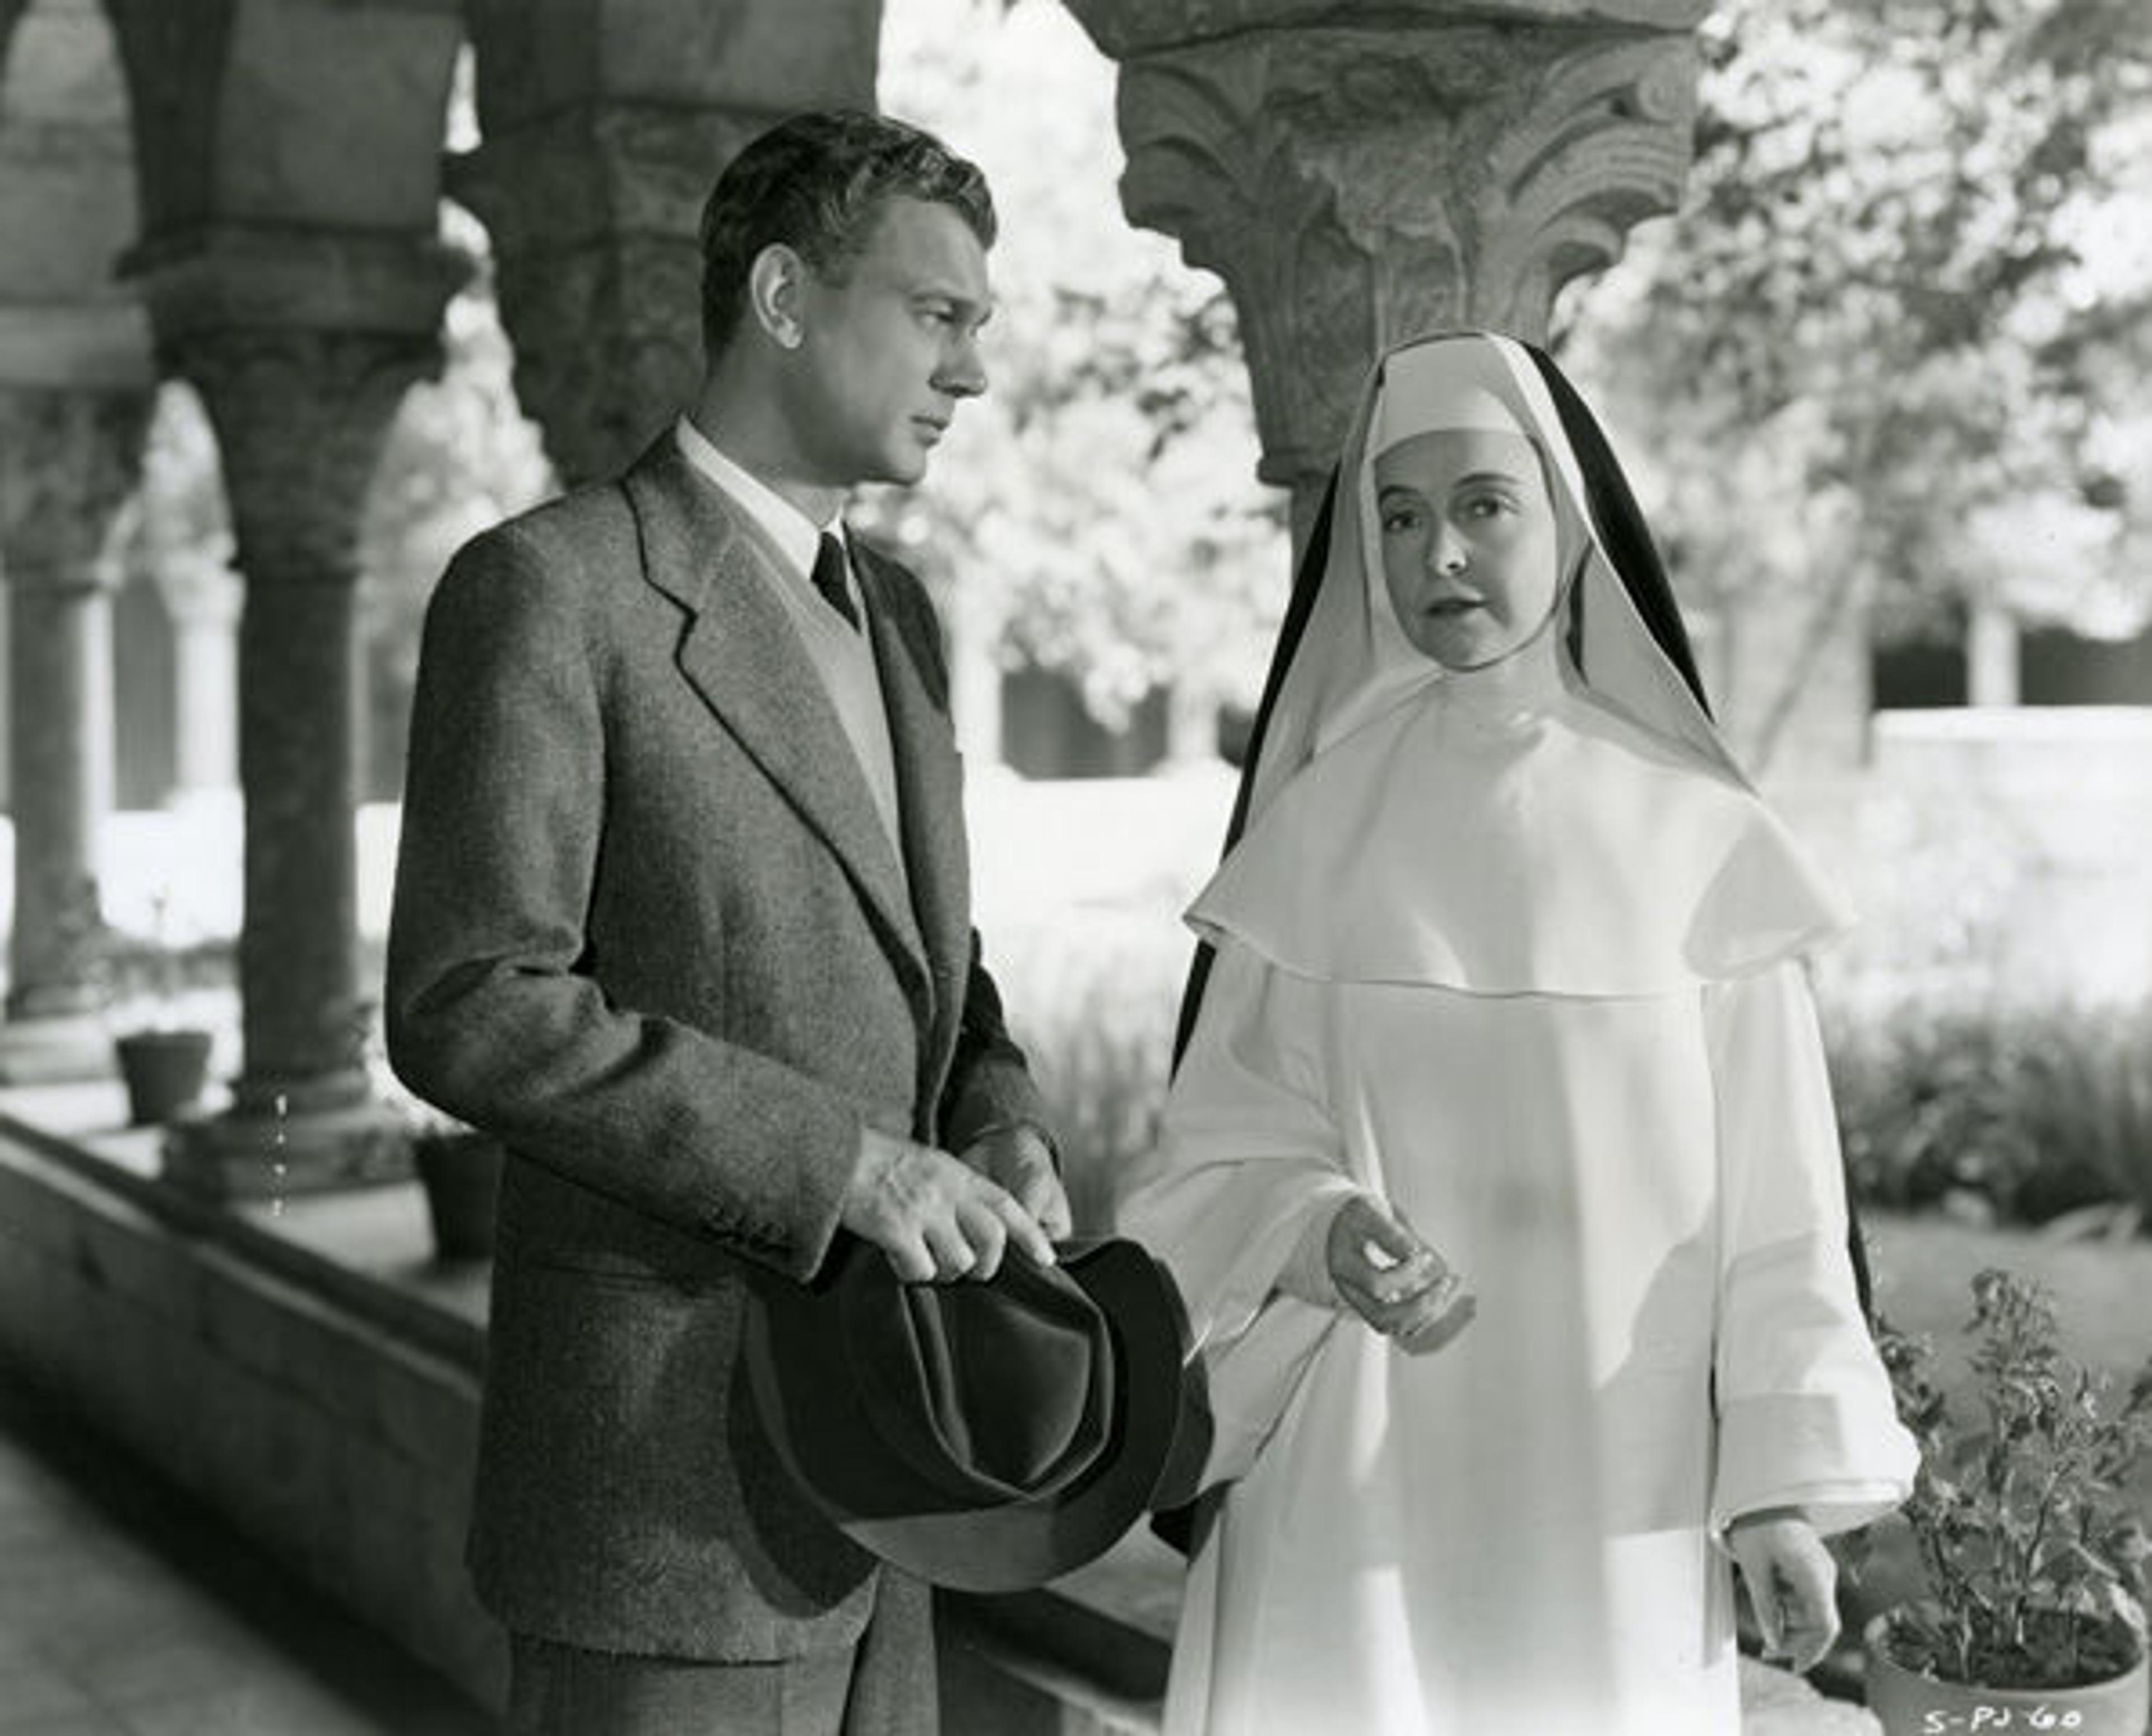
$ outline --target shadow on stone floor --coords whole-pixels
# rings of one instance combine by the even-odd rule
[[[451,1687],[259,1553],[159,1473],[104,1440],[63,1405],[0,1363],[0,1736],[487,1736],[494,1724]]]

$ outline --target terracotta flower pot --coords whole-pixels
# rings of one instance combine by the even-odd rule
[[[428,1200],[437,1256],[445,1261],[489,1257],[494,1251],[495,1206],[504,1152],[497,1140],[474,1131],[421,1134],[413,1140],[413,1160]]]
[[[195,1028],[146,1029],[120,1035],[114,1039],[115,1058],[128,1093],[130,1125],[152,1125],[167,1121],[199,1100],[206,1085],[212,1039],[210,1032]]]
[[[1886,1641],[1891,1616],[1886,1612],[1871,1621],[1863,1633],[1866,1658],[1866,1701],[1888,1736],[2028,1736],[2028,1733],[2068,1732],[2076,1736],[2145,1736],[2148,1713],[2148,1671],[2144,1655],[2124,1674],[2093,1684],[2063,1688],[1990,1688],[1939,1680],[1906,1668],[1891,1657]]]

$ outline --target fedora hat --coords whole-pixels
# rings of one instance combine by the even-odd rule
[[[1120,1238],[1063,1244],[1055,1266],[1039,1267],[1012,1250],[992,1280],[921,1284],[897,1279],[878,1249],[846,1236],[814,1284],[759,1283],[746,1347],[752,1390],[780,1459],[816,1506],[847,1536],[880,1558],[934,1584],[972,1591],[1007,1591],[1043,1584],[1100,1556],[1160,1498],[1201,1431],[1180,1298],[1167,1272],[1137,1244]]]

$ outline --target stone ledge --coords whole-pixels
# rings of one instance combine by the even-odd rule
[[[24,1092],[0,1098],[0,1352],[302,1577],[454,1683],[480,1705],[497,1707],[505,1678],[505,1643],[469,1591],[461,1551],[484,1342],[474,1278],[455,1307],[444,1279],[413,1287],[341,1263],[294,1237],[271,1206],[256,1217],[202,1205],[143,1172],[154,1165],[155,1134],[127,1132],[115,1088],[106,1129],[69,1137],[24,1119]],[[348,1226],[359,1248],[384,1248],[380,1200],[365,1200]],[[422,1250],[426,1228],[413,1187],[401,1232]],[[331,1235],[326,1205],[307,1225],[317,1238]]]

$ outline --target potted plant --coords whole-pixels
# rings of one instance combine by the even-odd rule
[[[1969,1382],[1954,1396],[1937,1383],[1933,1345],[1882,1324],[1878,1335],[1903,1419],[1921,1442],[1921,1466],[1900,1521],[1917,1556],[1916,1595],[1875,1616],[1865,1630],[1867,1699],[1889,1736],[1940,1736],[1940,1733],[2069,1730],[2084,1736],[2143,1736],[2148,1718],[2145,1603],[2150,1542],[2127,1480],[2152,1438],[2152,1361],[2124,1394],[2062,1354],[2051,1298],[2038,1285],[1992,1268],[1974,1277]]]
[[[116,984],[124,1027],[114,1038],[115,1059],[128,1094],[130,1125],[152,1125],[169,1121],[199,1102],[206,1084],[213,1038],[208,1028],[181,1022],[178,1016],[183,979],[182,960],[168,937],[168,899],[160,893],[152,901],[152,929],[146,939],[134,940],[105,931],[105,958]]]

